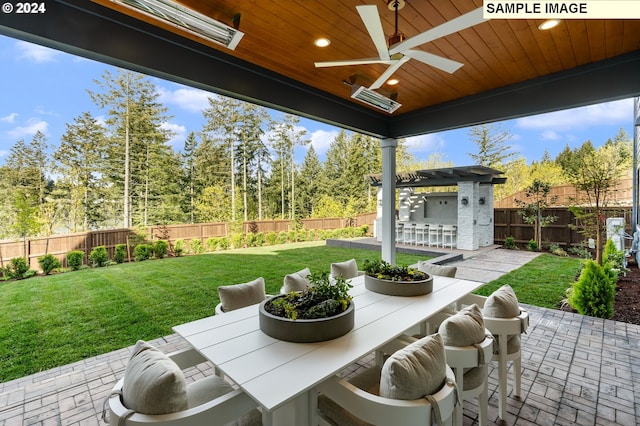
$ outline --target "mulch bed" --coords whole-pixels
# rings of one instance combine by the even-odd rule
[[[635,262],[628,265],[629,270],[626,275],[618,278],[616,289],[616,294],[614,304],[614,311],[613,320],[640,325],[640,269]]]

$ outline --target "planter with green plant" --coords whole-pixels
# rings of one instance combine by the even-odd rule
[[[311,286],[302,292],[292,292],[270,298],[262,302],[259,307],[259,318],[261,330],[272,337],[282,340],[299,343],[305,343],[329,340],[339,337],[347,333],[353,328],[355,312],[353,300],[348,291],[352,286],[341,277],[330,280],[327,272],[310,274],[308,278]]]
[[[372,260],[366,259],[364,263],[363,269],[365,273],[364,277],[365,287],[369,290],[378,293],[396,296],[415,296],[427,294],[433,292],[433,277],[429,274],[407,266],[392,265],[383,260]]]

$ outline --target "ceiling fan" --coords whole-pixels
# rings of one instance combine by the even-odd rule
[[[388,0],[389,9],[395,10],[395,33],[389,38],[387,46],[387,40],[383,30],[378,10],[376,5],[360,5],[356,8],[378,52],[379,58],[374,58],[321,62],[316,62],[315,67],[329,67],[370,64],[385,64],[390,66],[368,89],[379,89],[390,76],[394,74],[401,66],[412,58],[452,74],[464,64],[420,50],[413,50],[412,48],[473,26],[485,21],[481,7],[452,20],[423,32],[405,40],[403,34],[398,32],[398,12],[405,4],[405,0]]]

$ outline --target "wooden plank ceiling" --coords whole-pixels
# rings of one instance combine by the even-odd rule
[[[404,64],[393,76],[401,81],[393,88],[384,85],[380,90],[385,96],[397,91],[397,101],[403,105],[395,114],[399,115],[593,63],[640,49],[640,20],[565,20],[549,31],[538,30],[539,20],[491,20],[414,48],[464,63],[460,69],[450,74],[413,59]],[[241,14],[239,30],[245,34],[235,51],[209,44],[214,48],[289,78],[352,102],[350,88],[342,82],[356,76],[359,84],[367,86],[386,70],[384,64],[316,68],[313,62],[376,57],[377,51],[356,9],[360,4],[376,4],[386,36],[394,34],[394,12],[388,9],[385,0],[294,1],[200,0],[181,0],[184,5],[230,26],[233,15]],[[482,0],[408,0],[399,13],[398,29],[408,38],[439,25],[482,6]],[[313,41],[320,36],[331,40],[330,46],[323,48],[314,46]],[[131,14],[108,0],[96,0],[101,4]]]

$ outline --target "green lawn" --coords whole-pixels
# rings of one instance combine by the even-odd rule
[[[0,314],[0,383],[131,345],[139,339],[151,340],[172,333],[172,326],[211,315],[218,301],[216,288],[220,285],[242,283],[260,276],[265,278],[268,293],[278,293],[285,275],[307,267],[313,271],[329,271],[330,263],[355,258],[360,266],[368,258],[380,258],[380,251],[329,247],[322,241],[227,251],[201,255],[124,264],[17,281],[0,282],[0,299],[2,303]],[[398,253],[396,262],[404,265],[413,264],[425,257]]]
[[[536,306],[553,309],[557,309],[565,295],[566,289],[570,287],[577,278],[582,268],[583,260],[581,259],[555,256],[547,253],[543,253],[525,265],[485,285],[475,292],[487,296],[504,284],[509,284],[514,290],[518,298],[519,302]]]

